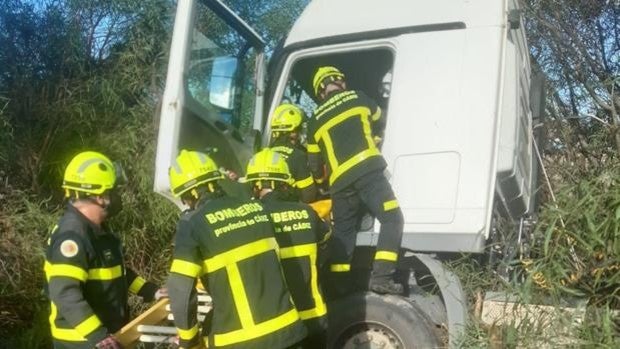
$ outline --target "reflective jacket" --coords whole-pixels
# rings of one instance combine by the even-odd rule
[[[306,331],[293,304],[284,280],[278,259],[277,247],[271,222],[261,203],[229,197],[221,197],[201,202],[195,210],[182,216],[177,227],[174,254],[168,285],[172,311],[182,347],[191,347],[199,342],[195,288],[196,276],[200,278],[212,298],[213,312],[203,329],[208,335],[208,348],[268,348],[273,349],[286,348],[302,340],[306,335]]]
[[[274,225],[276,239],[280,248],[281,263],[286,281],[301,318],[307,326],[311,333],[325,330],[327,308],[319,287],[317,271],[317,256],[319,245],[324,239],[329,231],[328,225],[322,221],[311,207],[302,203],[280,200],[276,191],[265,195],[261,200],[269,213]]]
[[[127,301],[129,291],[141,296],[147,301],[152,299],[157,289],[156,285],[146,281],[124,266],[121,242],[118,238],[104,227],[100,227],[92,223],[69,203],[64,214],[53,231],[48,243],[44,268],[47,282],[47,292],[51,302],[50,327],[56,347],[79,348],[91,348],[110,333],[114,333],[129,321]]]
[[[323,178],[323,162],[327,165],[331,193],[341,190],[365,174],[386,168],[386,163],[375,143],[374,137],[380,133],[385,126],[379,106],[361,91],[348,90],[333,94],[321,105],[316,109],[309,123],[307,145],[310,168],[316,178]]]
[[[286,161],[292,176],[295,181],[292,186],[298,190],[300,200],[307,203],[316,200],[316,188],[313,176],[308,166],[308,156],[304,148],[294,146],[287,142],[282,140],[277,140],[271,145],[271,149],[283,155]]]

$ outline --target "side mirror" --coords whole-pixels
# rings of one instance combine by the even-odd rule
[[[235,92],[235,78],[238,66],[238,61],[235,57],[226,56],[217,58],[213,61],[211,77],[210,79],[209,100],[210,104],[228,110],[232,110],[234,106]]]

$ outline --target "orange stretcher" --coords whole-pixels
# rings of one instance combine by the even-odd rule
[[[332,206],[332,200],[330,199],[327,199],[318,201],[309,204],[321,218],[325,220],[329,220],[331,212]]]

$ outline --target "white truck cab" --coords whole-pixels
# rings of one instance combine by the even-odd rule
[[[521,242],[524,221],[534,213],[537,184],[537,162],[533,152],[533,123],[540,115],[541,107],[530,100],[531,88],[529,53],[517,0],[362,1],[358,0],[312,0],[266,65],[263,39],[219,0],[178,0],[166,86],[162,102],[155,175],[155,191],[173,200],[168,185],[168,167],[181,148],[210,151],[219,165],[242,174],[247,160],[258,147],[268,145],[270,114],[283,101],[297,103],[309,116],[318,104],[312,92],[312,78],[318,67],[328,65],[337,67],[345,74],[348,88],[364,91],[383,108],[387,123],[381,151],[388,164],[385,173],[391,183],[404,214],[405,222],[402,249],[407,252],[402,267],[410,270],[410,301],[396,306],[401,300],[360,293],[352,298],[332,300],[332,310],[357,304],[366,310],[358,315],[367,320],[362,328],[343,324],[330,327],[332,347],[359,347],[354,343],[392,343],[385,348],[411,348],[439,342],[434,325],[446,325],[450,346],[456,346],[458,334],[466,320],[466,301],[457,278],[442,267],[441,260],[456,252],[499,253],[508,249],[492,238],[498,221],[508,222]],[[360,252],[377,244],[378,222],[357,234]],[[380,319],[381,307],[396,307],[408,326]],[[439,291],[433,294],[415,281],[425,274],[431,275]],[[225,188],[242,196],[241,190],[232,183]],[[424,342],[414,337],[435,336],[438,341]],[[332,324],[355,321],[355,319],[333,319]],[[368,323],[385,323],[376,329]]]

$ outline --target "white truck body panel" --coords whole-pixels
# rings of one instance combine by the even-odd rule
[[[382,50],[393,56],[391,92],[387,103],[387,123],[382,152],[388,164],[386,173],[394,189],[405,217],[404,247],[416,251],[457,252],[482,252],[491,228],[491,218],[496,205],[500,204],[513,222],[528,213],[534,191],[532,171],[535,165],[532,149],[532,128],[529,98],[530,66],[523,28],[510,28],[508,12],[517,8],[516,0],[451,0],[417,1],[400,0],[376,1],[342,0],[336,1],[314,0],[306,8],[291,30],[285,41],[279,70],[272,78],[273,94],[264,102],[269,116],[281,101],[297,63],[342,54]],[[155,190],[170,198],[166,172],[175,155],[182,146],[210,146],[224,149],[222,161],[230,161],[235,170],[240,169],[252,150],[249,141],[238,142],[230,137],[232,129],[218,130],[211,116],[201,114],[203,110],[188,94],[185,79],[192,15],[180,20],[177,13],[168,79],[163,101],[157,157]],[[380,225],[376,221],[373,230],[359,234],[357,243],[373,245]],[[255,129],[269,129],[269,120],[257,112],[252,122]],[[192,9],[196,1],[179,0],[179,11]],[[256,111],[260,111],[262,91],[257,91]],[[184,113],[191,114],[192,121],[181,122]],[[270,136],[263,132],[263,146]],[[256,86],[262,86],[259,75]]]
[[[336,1],[324,0],[312,0],[295,23],[285,42],[285,46],[300,42],[341,35],[354,34],[385,29],[453,22],[464,22],[468,28],[487,26],[500,26],[504,24],[505,20],[502,15],[504,4],[503,0],[444,0],[422,1],[400,0],[370,1],[340,0]]]
[[[394,52],[393,74],[382,153],[388,164],[387,173],[405,216],[403,246],[420,251],[481,252],[489,235],[491,218],[496,198],[513,209],[508,211],[514,221],[528,212],[532,189],[531,182],[532,157],[531,114],[529,110],[529,67],[527,47],[522,29],[508,30],[508,11],[516,4],[494,0],[480,1],[446,0],[429,2],[395,1],[382,2],[345,0],[337,1],[315,0],[310,3],[293,27],[283,48],[292,48],[279,81],[271,106],[271,112],[280,101],[288,70],[302,58],[371,48],[383,45]],[[374,244],[380,225],[376,222],[372,233],[361,233],[357,240],[361,244]],[[440,25],[460,22],[463,28],[443,30]],[[330,38],[351,37],[348,42],[329,45]],[[364,40],[364,33],[382,36],[381,40]],[[355,13],[347,17],[342,13]]]

